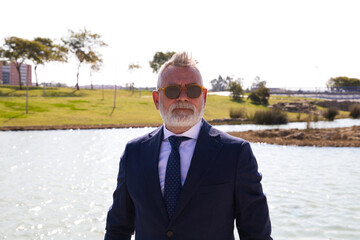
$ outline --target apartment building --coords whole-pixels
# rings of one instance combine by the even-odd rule
[[[6,65],[0,63],[0,84],[15,85],[19,86],[19,77],[18,72],[16,68],[15,63],[11,63]],[[28,84],[28,86],[32,86],[32,70],[31,65],[26,64],[22,64],[20,68],[20,70],[22,85],[24,85]]]

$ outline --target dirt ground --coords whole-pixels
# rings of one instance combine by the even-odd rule
[[[324,147],[360,147],[360,126],[352,126],[354,127],[340,128],[316,129],[303,130],[295,129],[276,129],[255,131],[235,132],[230,132],[231,135],[245,139],[250,142],[259,142],[271,144],[284,145],[309,146]]]

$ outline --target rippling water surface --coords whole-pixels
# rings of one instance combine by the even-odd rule
[[[132,129],[46,131],[0,132],[0,165],[2,170],[0,174],[0,239],[103,239],[104,229],[107,211],[112,201],[112,196],[116,183],[119,159],[127,141],[152,130],[152,128]],[[280,146],[253,143],[252,147],[258,161],[260,170],[263,174],[263,186],[268,198],[273,229],[273,239],[321,240],[360,239],[360,166],[360,148],[327,148]]]
[[[277,125],[260,125],[252,124],[230,125],[225,125],[215,126],[219,129],[226,132],[235,131],[239,132],[240,131],[255,130],[276,129],[276,128],[281,129],[306,129],[307,127],[307,123],[305,122],[291,122],[287,124]],[[337,119],[333,121],[325,121],[311,122],[310,125],[311,128],[336,128],[343,127],[360,126],[360,119]]]

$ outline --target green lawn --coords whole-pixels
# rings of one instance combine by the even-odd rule
[[[18,87],[0,86],[0,126],[14,126],[79,125],[116,124],[161,124],[162,120],[153,103],[151,91],[141,91],[141,97],[139,91],[117,90],[116,107],[112,115],[114,100],[114,90],[104,90],[104,98],[103,100],[102,90],[92,90],[82,89],[79,91],[69,88],[46,88],[44,97],[42,88],[31,87],[29,91],[29,113],[25,115],[25,102],[26,90],[18,90]],[[239,102],[233,101],[230,97],[213,95],[208,95],[204,116],[206,120],[229,118],[229,110],[241,108],[250,116],[258,110],[266,109],[267,107],[259,105],[255,105],[246,100]],[[274,103],[280,101],[293,101],[299,98],[283,97],[272,97],[269,103]],[[299,114],[295,113],[288,113],[289,121],[298,121]],[[306,114],[301,114],[300,120],[306,120]],[[348,115],[348,113],[341,112],[343,116]]]

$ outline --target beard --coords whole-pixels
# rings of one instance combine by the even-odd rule
[[[160,100],[159,106],[160,114],[162,118],[165,125],[173,127],[191,127],[198,123],[202,118],[203,114],[203,110],[204,108],[203,105],[200,111],[193,105],[193,104],[185,102],[176,102],[171,105],[167,111],[165,110],[163,105]],[[179,108],[183,109],[187,109],[186,111],[182,110],[181,111],[177,110],[175,110]]]

